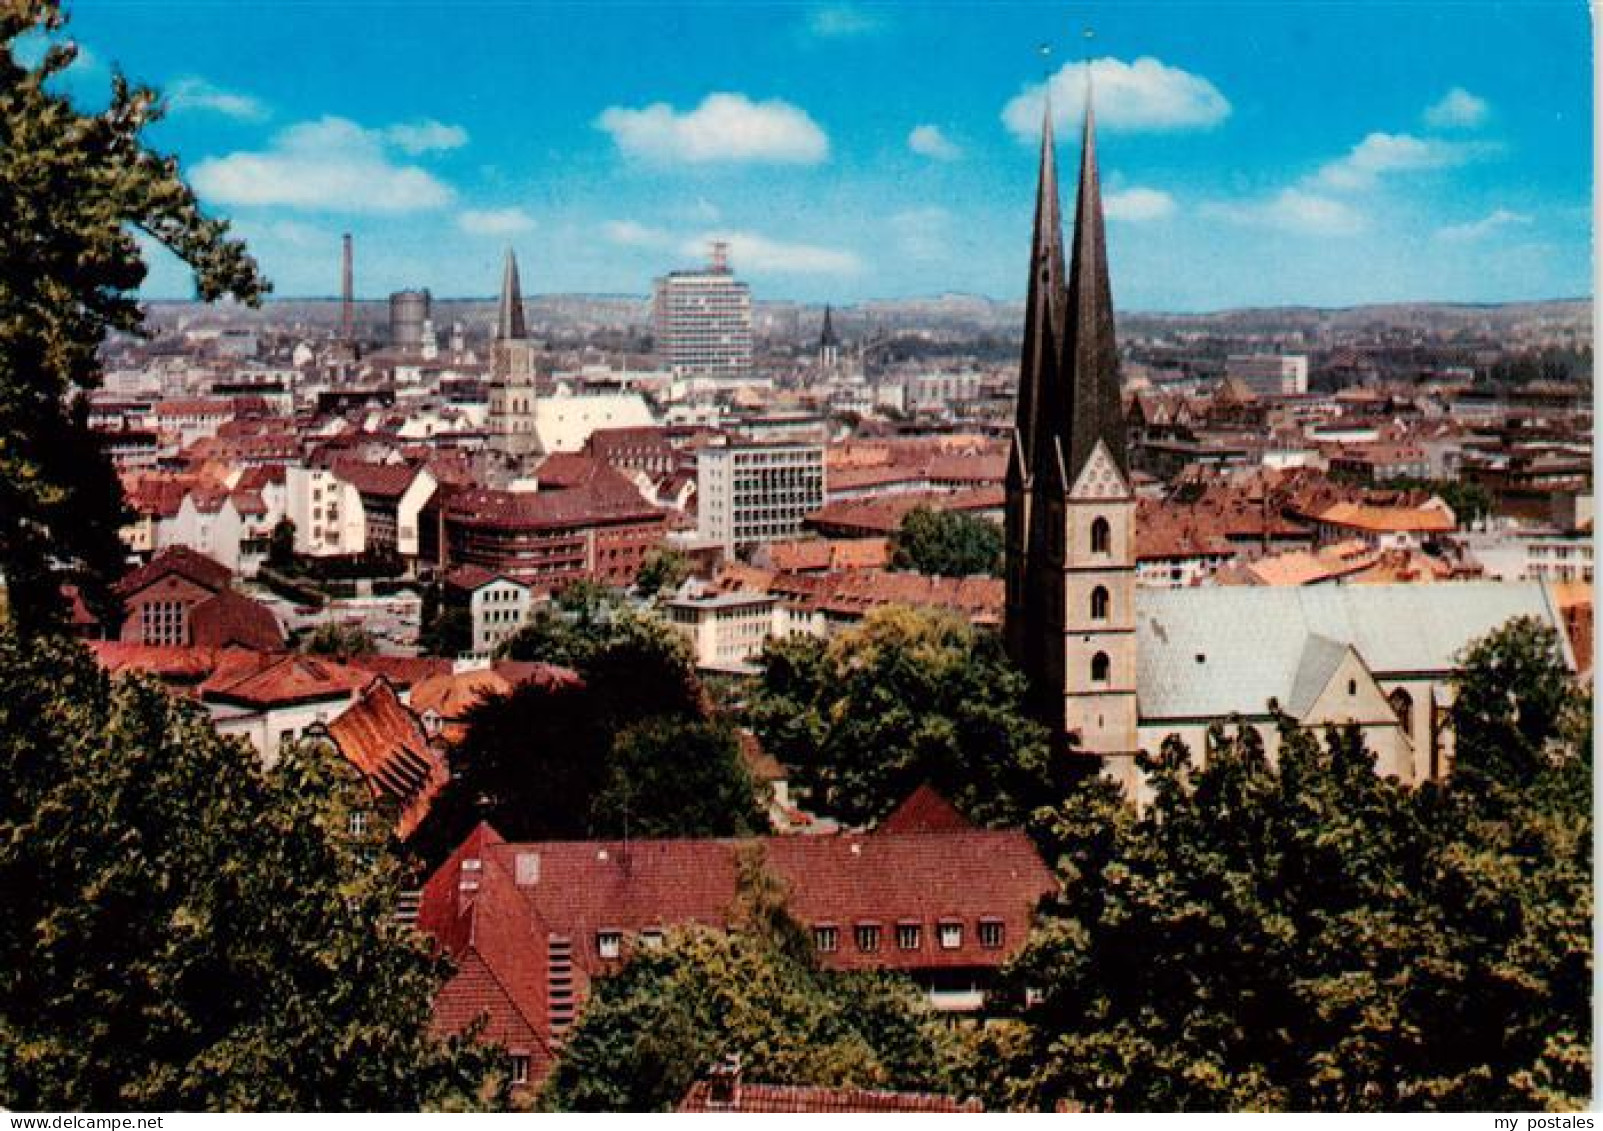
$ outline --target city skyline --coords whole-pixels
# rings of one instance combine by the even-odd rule
[[[528,293],[648,293],[653,276],[700,262],[708,239],[727,238],[734,267],[759,298],[842,302],[960,292],[1019,299],[1042,74],[1051,74],[1061,162],[1074,162],[1085,58],[1093,60],[1117,304],[1121,309],[1187,311],[1258,305],[1340,306],[1392,301],[1488,302],[1585,296],[1591,292],[1588,18],[1582,5],[1261,6],[1099,5],[1064,13],[1034,5],[918,9],[886,4],[642,6],[301,4],[273,10],[195,3],[80,6],[66,31],[85,51],[64,82],[88,104],[104,98],[112,65],[166,93],[172,110],[150,138],[178,158],[209,210],[231,217],[284,297],[337,294],[340,233],[355,233],[359,296],[422,285],[440,296],[490,294],[505,247],[517,249]],[[158,258],[145,291],[152,299],[189,296],[181,270]],[[1043,65],[1035,47],[1049,37],[1055,56]]]

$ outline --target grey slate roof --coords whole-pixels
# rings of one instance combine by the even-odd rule
[[[1567,664],[1575,665],[1556,605],[1541,582],[1473,582],[1420,585],[1136,589],[1138,708],[1143,721],[1262,713],[1271,697],[1291,711],[1305,699],[1309,705],[1323,685],[1307,690],[1323,671],[1325,682],[1341,656],[1332,648],[1351,644],[1378,679],[1447,674],[1464,647],[1515,617],[1532,616],[1558,629]]]

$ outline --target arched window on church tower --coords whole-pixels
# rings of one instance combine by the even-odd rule
[[[1091,683],[1100,685],[1109,683],[1110,674],[1110,661],[1107,653],[1099,652],[1092,657],[1090,672]]]
[[[1090,532],[1091,544],[1091,552],[1097,554],[1105,554],[1109,552],[1110,540],[1110,525],[1104,517],[1098,517],[1092,523]]]
[[[1109,593],[1105,587],[1099,586],[1092,591],[1090,598],[1090,616],[1092,620],[1101,621],[1108,619],[1109,611]]]
[[[1398,687],[1388,696],[1388,700],[1394,712],[1398,715],[1403,733],[1412,739],[1413,733],[1413,700],[1408,691],[1402,687]]]

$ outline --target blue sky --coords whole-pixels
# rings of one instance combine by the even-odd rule
[[[233,219],[283,296],[335,292],[340,232],[356,235],[358,293],[375,298],[407,285],[446,295],[491,293],[503,247],[516,247],[528,292],[647,292],[653,274],[696,262],[708,237],[724,236],[759,297],[841,302],[955,291],[1015,298],[1024,286],[1041,81],[1052,75],[1061,162],[1071,185],[1085,60],[1093,61],[1115,298],[1124,309],[1196,310],[1259,304],[1339,305],[1400,299],[1490,301],[1591,293],[1591,26],[1582,3],[928,4],[407,2],[81,0],[67,31],[86,51],[67,85],[91,103],[114,66],[169,93],[173,110],[150,139],[178,157],[209,208]],[[189,294],[182,271],[160,262],[146,288],[155,297]]]

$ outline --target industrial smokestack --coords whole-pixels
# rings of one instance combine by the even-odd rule
[[[341,311],[341,338],[347,344],[353,343],[354,336],[353,242],[351,234],[347,233],[342,236],[342,264],[341,287],[342,304]]]

